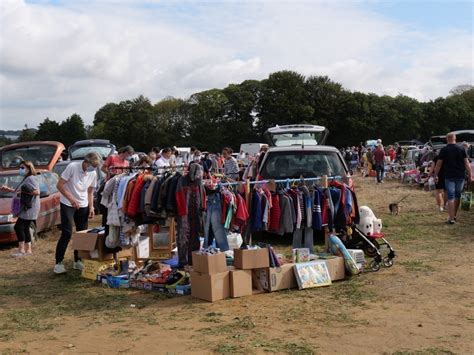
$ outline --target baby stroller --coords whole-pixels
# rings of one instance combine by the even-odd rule
[[[386,267],[392,267],[394,262],[393,260],[396,255],[394,250],[385,238],[383,233],[370,233],[367,235],[354,224],[352,227],[352,237],[345,242],[347,248],[360,249],[364,251],[365,255],[373,259],[369,264],[369,268],[373,271],[378,271],[382,265]]]

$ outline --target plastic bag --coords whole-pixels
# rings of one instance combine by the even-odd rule
[[[228,243],[229,245],[229,249],[231,250],[235,249],[239,249],[243,242],[243,241],[242,237],[240,233],[230,232],[227,236]]]

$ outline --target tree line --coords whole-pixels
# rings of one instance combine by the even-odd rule
[[[239,84],[231,84],[222,89],[212,89],[196,93],[185,99],[168,97],[154,104],[144,96],[115,103],[107,103],[96,112],[92,126],[85,126],[81,117],[75,113],[60,123],[47,118],[39,125],[37,131],[23,130],[20,140],[60,140],[67,146],[78,140],[88,137],[109,139],[118,146],[130,144],[138,150],[147,151],[153,146],[196,146],[204,150],[217,151],[226,145],[238,149],[241,143],[264,142],[263,135],[267,128],[277,125],[306,123],[326,126],[330,131],[327,144],[338,146],[355,145],[368,139],[381,138],[385,143],[409,139],[428,140],[431,135],[445,134],[452,130],[474,128],[474,88],[469,85],[461,85],[452,90],[450,95],[426,102],[421,102],[401,94],[395,97],[347,90],[340,84],[331,80],[326,76],[305,76],[293,71],[280,71],[271,74],[264,80],[247,80]]]

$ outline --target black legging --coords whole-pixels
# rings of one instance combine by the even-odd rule
[[[32,239],[31,230],[32,224],[35,223],[35,220],[28,220],[20,218],[18,218],[15,224],[14,229],[17,236],[18,242],[20,242],[31,243]]]

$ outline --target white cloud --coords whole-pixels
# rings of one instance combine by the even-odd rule
[[[47,116],[60,121],[76,111],[90,124],[97,109],[107,102],[132,98],[142,94],[155,101],[169,95],[184,97],[198,91],[240,82],[247,79],[262,79],[274,71],[285,69],[295,70],[306,75],[327,75],[349,89],[393,95],[401,93],[423,100],[447,95],[452,86],[472,82],[472,33],[453,31],[449,33],[427,33],[394,22],[358,7],[356,3],[333,3],[313,2],[283,3],[263,2],[195,4],[191,2],[177,3],[145,1],[147,6],[142,7],[133,2],[73,2],[60,6],[41,4],[31,5],[19,0],[0,1],[0,98],[1,102],[0,115],[1,128],[21,128],[25,122],[34,127]]]

